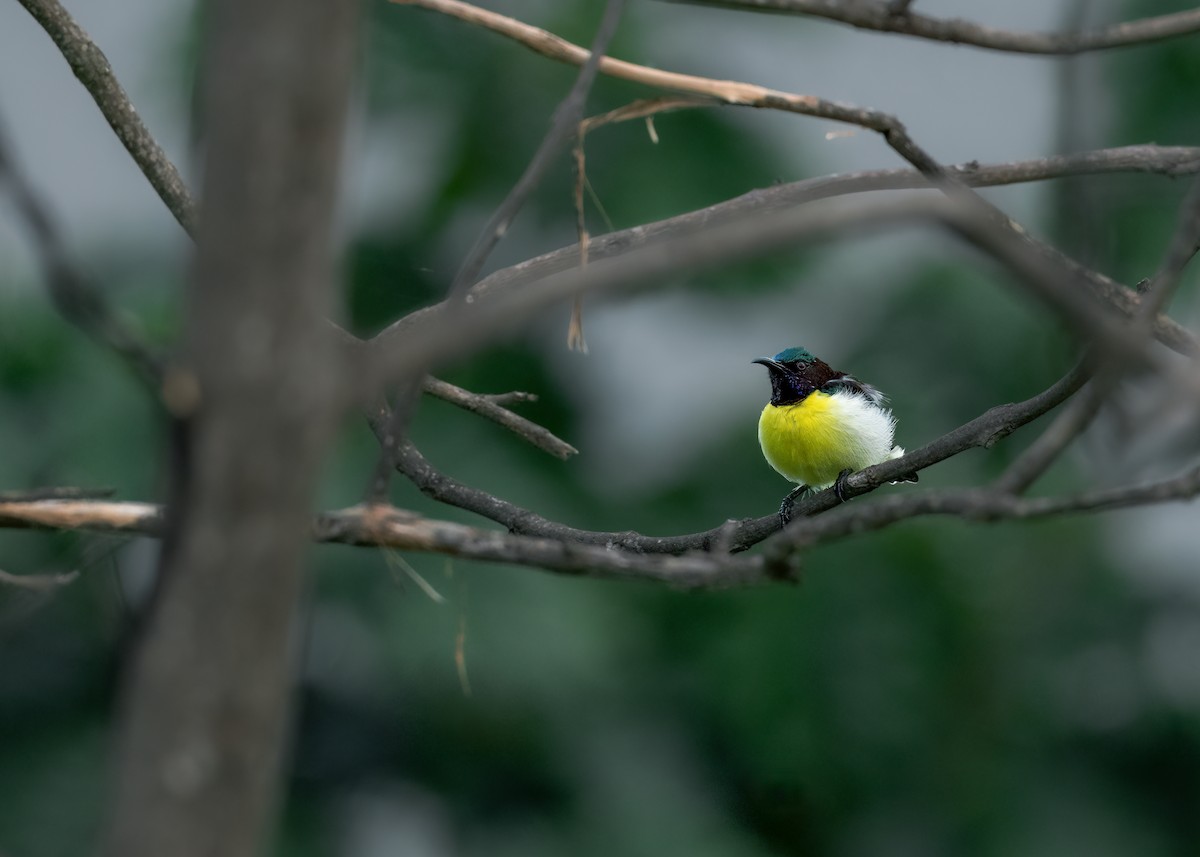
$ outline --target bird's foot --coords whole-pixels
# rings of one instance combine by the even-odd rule
[[[847,498],[845,493],[848,487],[847,478],[853,472],[849,469],[844,469],[839,474],[835,482],[834,487],[835,493],[840,502],[846,502]]]
[[[805,485],[801,485],[794,489],[785,497],[781,503],[778,514],[781,522],[781,526],[786,526],[791,520],[792,516],[792,512],[796,499],[809,491],[809,486]]]

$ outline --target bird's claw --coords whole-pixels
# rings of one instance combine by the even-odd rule
[[[781,524],[784,528],[791,521],[795,500],[809,490],[808,486],[802,485],[791,491],[782,501],[778,512]]]
[[[782,527],[786,527],[791,519],[791,515],[794,505],[794,500],[790,494],[783,499],[779,509],[778,514],[780,521]]]
[[[839,474],[835,482],[834,487],[835,493],[840,502],[846,502],[847,498],[845,493],[849,487],[847,482],[848,476],[853,472],[849,469],[844,469]]]

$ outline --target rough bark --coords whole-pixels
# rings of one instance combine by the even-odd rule
[[[331,222],[352,59],[357,4],[322,0],[221,0],[212,4],[205,65],[206,168],[197,255],[187,306],[187,342],[183,359],[164,384],[164,398],[179,420],[178,445],[158,591],[131,663],[125,689],[114,811],[106,852],[123,857],[249,855],[258,852],[274,808],[292,677],[292,639],[315,475],[338,411],[334,401],[337,361],[320,325],[330,309]]]

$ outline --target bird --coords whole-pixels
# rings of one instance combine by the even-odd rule
[[[805,492],[834,486],[839,500],[845,502],[846,477],[853,472],[904,455],[904,448],[894,445],[896,419],[887,406],[887,399],[882,392],[846,373],[834,369],[802,347],[790,347],[771,357],[751,361],[767,367],[771,383],[771,398],[759,417],[758,434],[764,458],[781,476],[798,485],[782,501],[779,512],[782,524],[787,525],[795,499]],[[917,482],[916,473],[899,480]]]

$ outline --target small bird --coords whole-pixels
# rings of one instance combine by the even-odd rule
[[[793,346],[772,357],[752,361],[768,368],[773,392],[759,419],[759,441],[766,460],[775,470],[798,486],[783,499],[779,513],[783,524],[789,522],[795,498],[807,491],[834,486],[839,499],[844,501],[845,479],[850,473],[904,455],[904,449],[893,444],[896,419],[885,405],[887,399],[879,390],[827,365],[803,348]],[[917,482],[916,473],[901,480]]]

